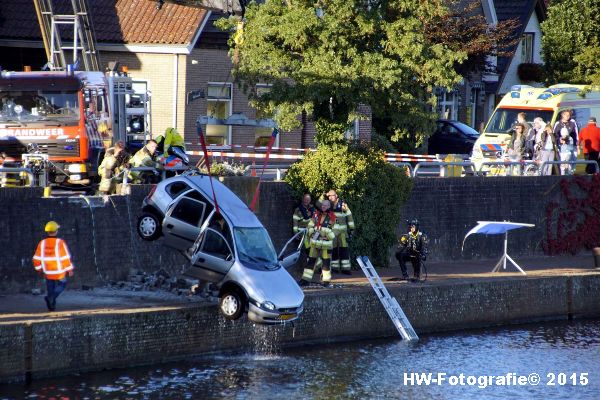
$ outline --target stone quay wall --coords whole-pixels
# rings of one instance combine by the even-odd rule
[[[150,186],[134,185],[130,196],[111,196],[106,204],[100,197],[70,197],[42,198],[42,188],[0,188],[0,240],[2,257],[0,257],[0,293],[24,292],[43,285],[32,268],[32,258],[37,242],[44,237],[43,226],[52,218],[61,224],[60,236],[66,240],[71,250],[76,270],[68,286],[77,288],[83,285],[94,286],[125,279],[132,268],[150,273],[164,267],[169,273],[181,272],[187,261],[178,253],[162,245],[162,240],[147,242],[140,239],[136,232],[136,222],[140,212],[142,200],[150,190]],[[542,254],[542,242],[546,233],[545,218],[546,204],[561,194],[557,187],[562,177],[549,176],[545,177],[526,177],[417,178],[407,203],[401,208],[402,220],[416,218],[420,220],[422,230],[428,234],[430,241],[430,261],[443,261],[479,258],[498,258],[502,251],[503,235],[490,236],[476,235],[469,237],[462,252],[461,248],[464,235],[480,220],[506,220],[536,224],[535,228],[515,230],[509,234],[509,251],[512,256],[529,256]],[[291,215],[296,202],[286,184],[281,182],[262,182],[257,214],[269,232],[278,251],[291,235]],[[258,178],[230,178],[224,182],[249,204]],[[400,222],[398,233],[405,231],[405,222]]]
[[[293,325],[267,326],[254,325],[245,318],[235,321],[225,320],[218,312],[216,305],[176,305],[162,308],[115,311],[109,314],[90,313],[26,322],[0,323],[0,382],[13,382],[84,371],[164,362],[208,353],[230,351],[257,351],[318,343],[399,336],[373,291],[367,287],[341,290],[323,290],[307,294],[304,313]],[[396,285],[389,288],[390,294],[397,298],[418,334],[548,320],[599,316],[600,312],[600,274],[530,278],[526,279],[510,278],[463,282],[417,285]],[[48,346],[59,341],[61,346]]]

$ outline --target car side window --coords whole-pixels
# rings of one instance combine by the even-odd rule
[[[171,184],[166,186],[165,190],[167,194],[169,194],[170,197],[174,199],[175,198],[180,194],[185,191],[190,190],[190,186],[188,185],[184,182],[175,182]]]
[[[179,201],[173,209],[171,213],[171,217],[193,226],[200,226],[200,222],[204,219],[206,205],[204,203],[194,199],[184,196]]]
[[[444,134],[449,135],[456,135],[458,134],[458,130],[452,125],[448,124],[445,126]]]
[[[201,193],[196,190],[189,191],[191,192],[185,194],[185,197],[188,197],[199,201],[205,204],[205,210],[201,223],[201,225],[204,221],[210,214],[213,211],[214,207],[206,197]]]
[[[226,260],[230,259],[232,257],[231,250],[228,244],[222,235],[213,229],[208,228],[204,234],[204,238],[201,250],[201,252]]]

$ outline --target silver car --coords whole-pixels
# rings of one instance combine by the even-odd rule
[[[137,226],[138,234],[145,240],[157,240],[162,234],[166,245],[182,252],[191,262],[186,274],[207,282],[217,283],[219,290],[219,309],[227,319],[239,319],[247,310],[249,320],[259,323],[272,324],[295,320],[303,312],[304,293],[286,269],[294,265],[299,260],[302,233],[294,235],[286,244],[278,257],[267,232],[254,213],[231,191],[217,179],[212,180],[215,195],[220,213],[216,213],[209,177],[204,175],[180,175],[163,181],[156,185],[145,199]]]

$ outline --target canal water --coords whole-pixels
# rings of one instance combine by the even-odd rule
[[[270,345],[268,330],[262,330],[257,339],[257,350],[251,353],[188,358],[184,361],[150,366],[82,374],[74,376],[35,381],[30,386],[20,385],[0,386],[0,399],[257,399],[489,399],[600,399],[600,320],[584,320],[573,322],[557,322],[446,334],[424,335],[418,343],[413,344],[395,340],[375,340],[339,344],[317,345],[293,349],[277,349]]]

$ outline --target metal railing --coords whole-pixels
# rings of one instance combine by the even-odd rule
[[[32,170],[27,168],[21,167],[0,167],[0,185],[5,187],[6,183],[5,179],[8,179],[7,174],[17,174],[17,180],[21,180],[20,173],[26,173],[28,176],[29,186],[32,187],[35,185],[36,181],[35,176]]]
[[[594,165],[594,173],[598,173],[600,169],[597,162],[592,160],[555,161],[548,161],[542,162],[530,160],[512,161],[507,161],[500,160],[496,161],[483,162],[480,166],[479,171],[479,175],[492,176],[539,176],[549,165],[570,165],[574,171],[576,165]]]
[[[445,168],[452,167],[462,167],[461,169],[460,176],[464,175],[477,175],[478,173],[473,162],[469,161],[464,161],[460,162],[456,161],[450,162],[431,162],[421,162],[417,163],[414,169],[412,176],[417,178],[420,170],[428,168],[436,168],[438,172],[434,175],[439,176],[444,176],[446,175],[451,176],[455,176],[455,171],[449,170]],[[429,175],[433,175],[431,172]]]

